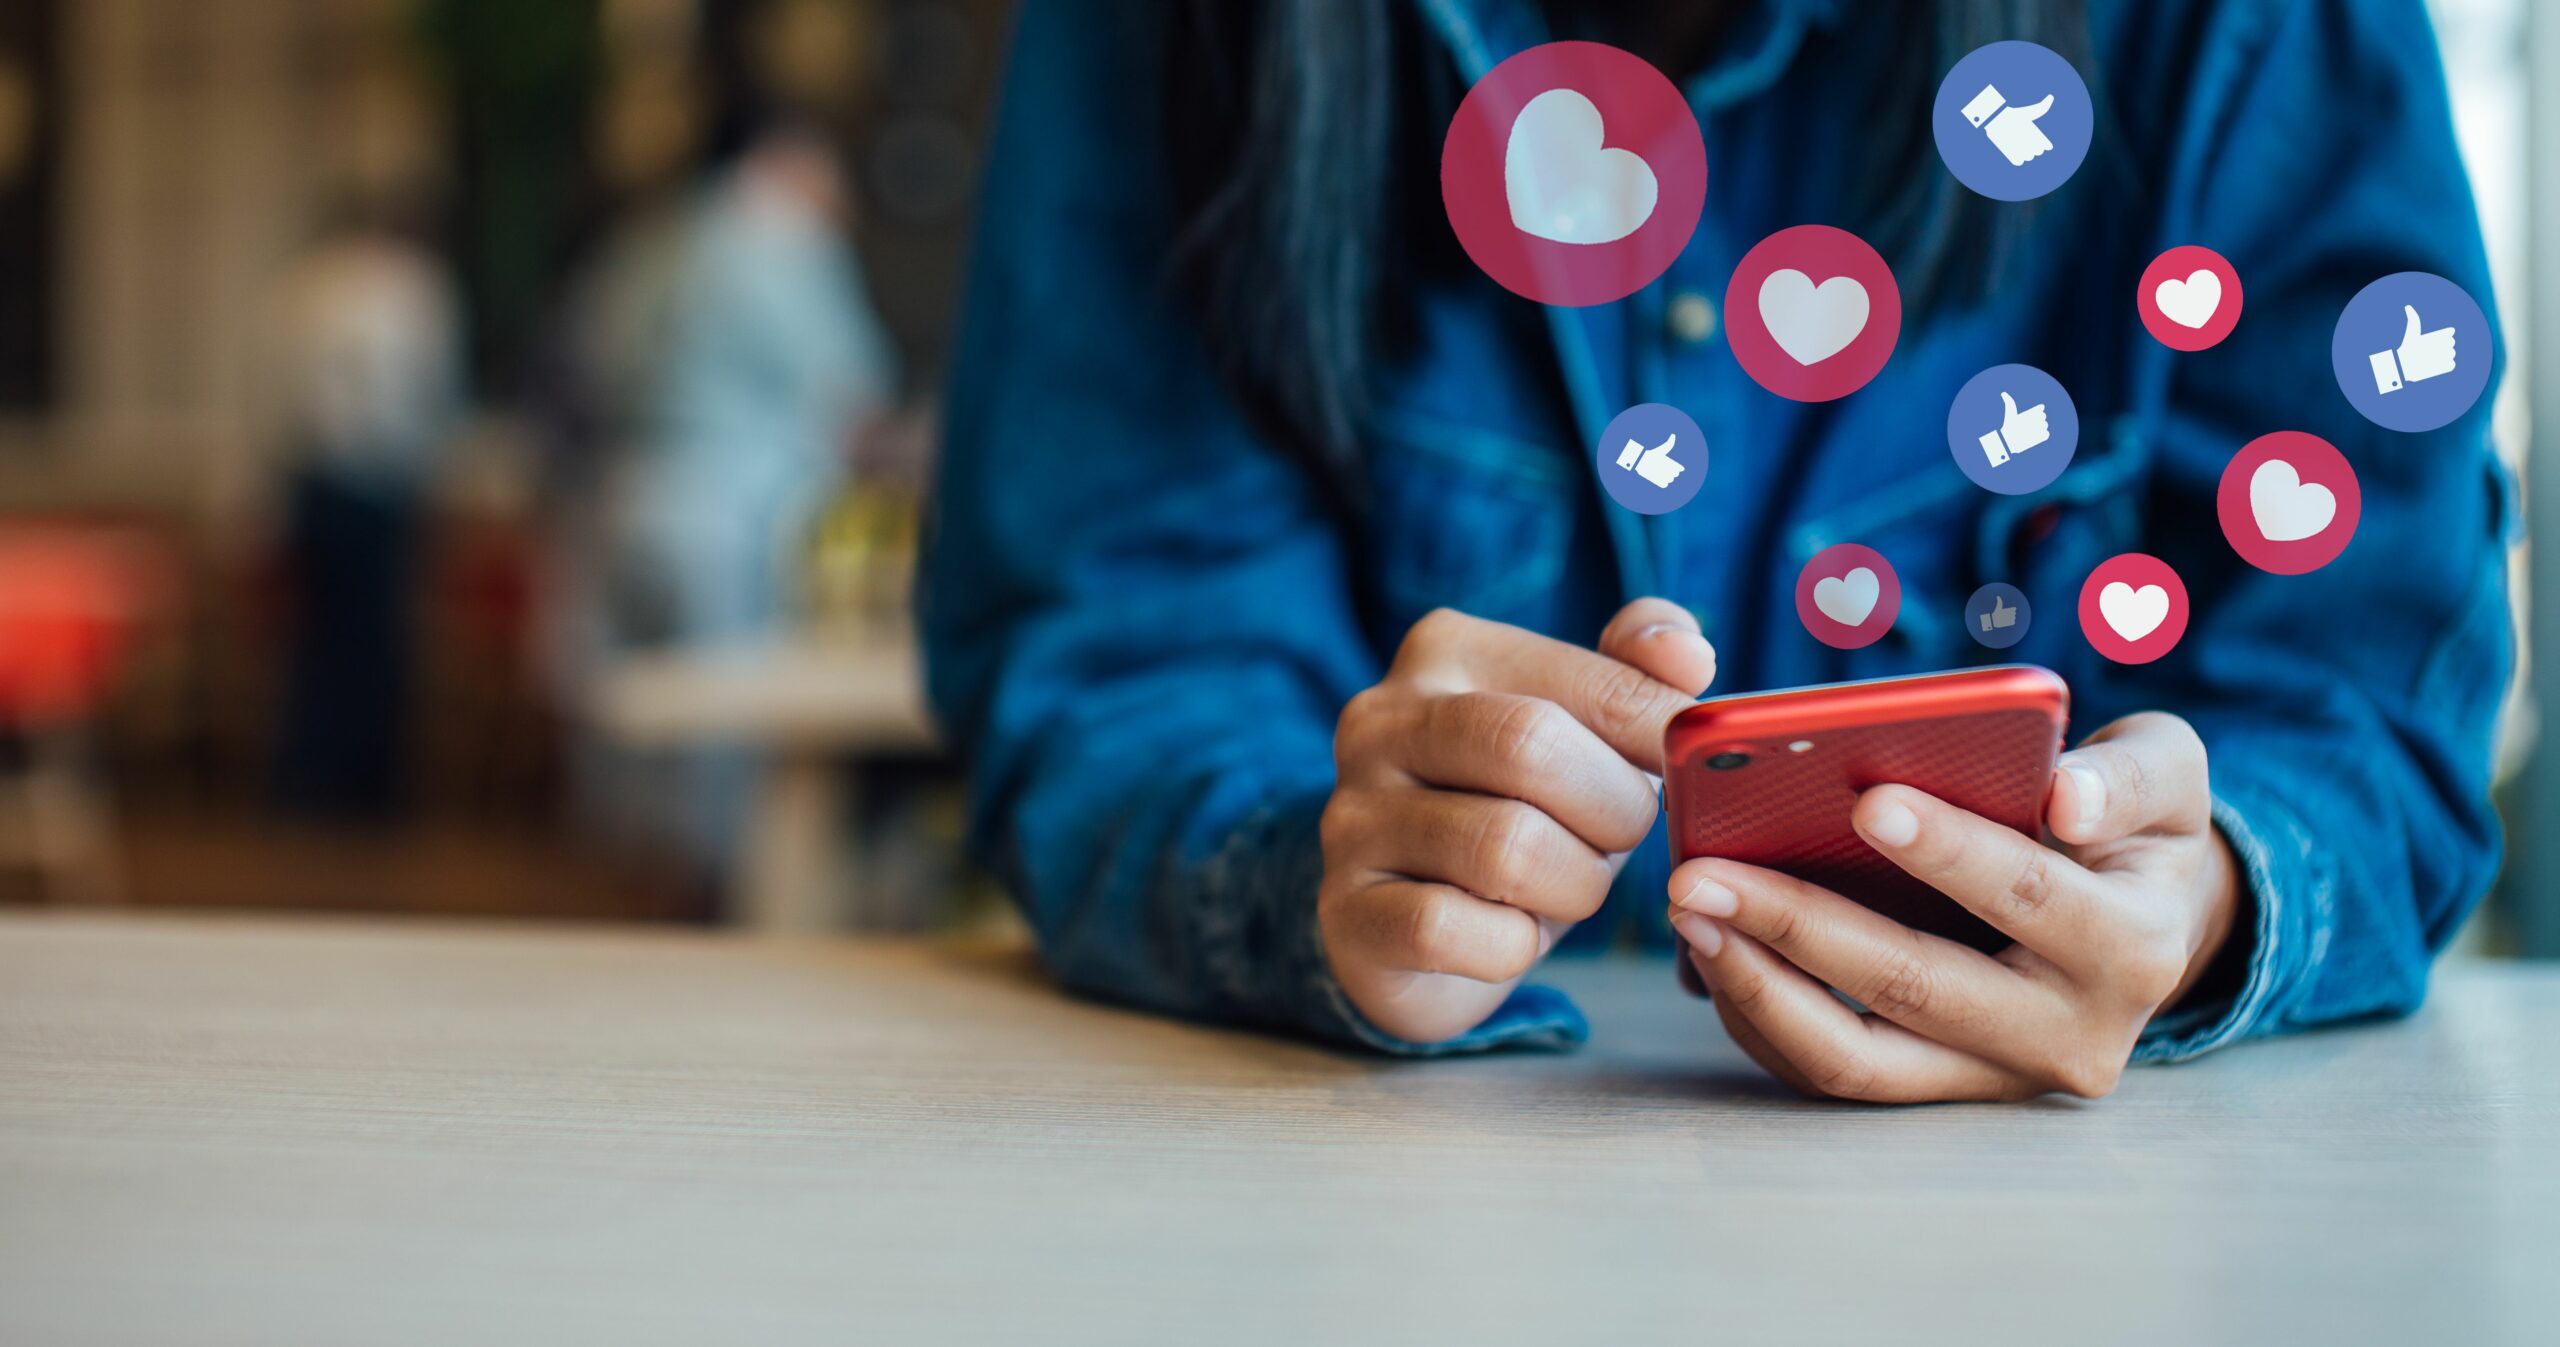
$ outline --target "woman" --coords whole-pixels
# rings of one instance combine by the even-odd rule
[[[923,598],[937,706],[977,769],[976,831],[1069,986],[1120,1001],[1412,1054],[1582,1038],[1578,1012],[1522,977],[1556,945],[1680,940],[1733,1037],[1770,1071],[1810,1092],[1881,1101],[2106,1093],[2129,1061],[2182,1058],[2247,1037],[2414,1007],[2430,960],[2495,872],[2499,843],[2487,797],[2493,718],[2512,660],[2500,540],[2507,499],[2486,441],[2487,400],[2441,432],[2397,435],[2360,420],[2331,379],[2327,336],[2350,295],[2386,272],[2431,270],[2485,298],[2486,268],[2427,23],[2418,1],[1858,6],[1826,0],[1590,5],[1510,0],[1269,0],[1253,5],[1028,7],[993,157]],[[2169,659],[2116,667],[2051,617],[2008,654],[2063,671],[2090,736],[2058,772],[2044,840],[2007,832],[1898,785],[1869,791],[1855,817],[1867,841],[2019,938],[1996,961],[1892,926],[1837,895],[1711,858],[1667,876],[1651,784],[1663,721],[1694,696],[1983,663],[1957,622],[1977,584],[2008,579],[2058,615],[2099,560],[2132,549],[2160,555],[2187,580],[2194,621]],[[1700,115],[1712,170],[1705,220],[1663,280],[1617,305],[1549,312],[1504,294],[1458,255],[1437,201],[1436,147],[1458,93],[1504,55],[1558,35],[1614,40],[1671,73]],[[1716,336],[1712,299],[1753,241],[1808,220],[1853,227],[1894,262],[1911,314],[1884,373],[1841,403],[1799,406],[1752,387]],[[2098,99],[2098,145],[2070,185],[2031,206],[1997,206],[1958,187],[1928,147],[1929,92],[1959,55],[2004,36],[2037,40],[2075,60]],[[2278,578],[2242,563],[2213,526],[2217,476],[2242,443],[2278,427],[2320,434],[2357,466],[2365,507],[2353,546],[2315,574]],[[2070,388],[2091,433],[2066,475],[2031,497],[1991,496],[1949,468],[1937,429],[1949,392],[1982,367],[2030,359]],[[1699,501],[1650,523],[1603,501],[1586,464],[1604,422],[1638,400],[1674,402],[1704,424],[1715,462]],[[2130,297],[2149,258],[2191,241],[2227,256],[2247,284],[2246,320],[2214,351],[2179,356],[2142,333]],[[1829,651],[1797,626],[1791,586],[1812,551],[1851,539],[1891,557],[1906,593],[1893,633],[1864,651]]]

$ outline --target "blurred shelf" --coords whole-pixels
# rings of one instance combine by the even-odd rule
[[[854,781],[846,760],[863,756],[928,751],[938,742],[927,712],[918,651],[911,630],[884,629],[798,637],[762,646],[660,653],[632,657],[600,678],[585,713],[604,735],[630,748],[664,750],[740,745],[764,748],[775,757],[762,781],[746,845],[728,886],[739,922],[758,930],[805,931],[888,925],[889,915],[851,886],[853,840],[848,831]]]
[[[926,707],[918,652],[912,634],[898,628],[857,635],[803,637],[755,647],[653,654],[631,658],[601,679],[588,712],[596,725],[614,738],[633,747],[678,747],[730,743],[848,753],[929,750],[937,741]]]

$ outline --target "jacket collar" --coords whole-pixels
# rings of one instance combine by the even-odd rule
[[[1841,20],[1844,0],[1744,0],[1745,7],[1709,68],[1690,76],[1684,91],[1702,112],[1746,100],[1765,90],[1786,71],[1808,28],[1836,26]],[[1535,0],[1416,0],[1427,22],[1452,53],[1466,82],[1473,83],[1506,57],[1550,39],[1545,17]]]
[[[1842,0],[1750,0],[1707,68],[1688,79],[1682,91],[1701,118],[1766,91],[1789,69],[1809,27],[1837,23]],[[1546,307],[1548,333],[1580,442],[1594,442],[1617,407],[1602,372],[1602,352],[1618,350],[1626,339],[1629,306],[1622,303],[1579,309]],[[1451,52],[1465,83],[1472,85],[1505,58],[1550,39],[1544,13],[1533,0],[1417,0],[1426,21]],[[1642,517],[1626,510],[1603,510],[1624,596],[1662,592],[1675,516]]]

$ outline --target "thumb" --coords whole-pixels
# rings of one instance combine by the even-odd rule
[[[1603,632],[1597,644],[1598,652],[1636,668],[1655,679],[1693,697],[1703,692],[1715,676],[1717,654],[1701,633],[1697,619],[1686,609],[1665,599],[1649,597],[1636,599],[1620,610]]]
[[[2057,839],[2071,846],[2107,842],[2142,833],[2197,833],[2210,826],[2210,796],[2205,748],[2186,720],[2168,713],[2146,712],[2124,718],[2101,729],[2059,760],[2047,821]]]
[[[2050,110],[2055,100],[2054,95],[2050,93],[2037,103],[2016,109],[2022,119],[2031,122],[2038,120]]]
[[[2004,422],[2015,419],[2019,415],[2019,410],[2011,394],[2005,391],[2001,395],[2004,410],[2003,415]]]
[[[2406,324],[2402,344],[2414,343],[2422,334],[2422,324],[2419,314],[2413,305],[2404,305]]]

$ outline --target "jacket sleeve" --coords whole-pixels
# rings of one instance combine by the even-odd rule
[[[1256,435],[1224,392],[1164,274],[1175,241],[1162,166],[1159,5],[1033,0],[1021,17],[986,183],[919,594],[933,705],[972,770],[972,846],[1020,903],[1057,978],[1086,994],[1190,1017],[1261,1026],[1389,1050],[1424,1051],[1366,1026],[1333,982],[1316,937],[1317,819],[1333,782],[1331,731],[1342,702],[1380,675],[1380,659],[1356,619],[1342,531],[1309,469]],[[1579,1039],[1583,1022],[1560,997],[1531,989],[1452,1048]]]
[[[2435,433],[2402,434],[2367,423],[2344,398],[2329,365],[2330,335],[2348,300],[2367,283],[2404,269],[2440,273],[2491,311],[2487,264],[2429,24],[2419,0],[2299,0],[2221,9],[2230,30],[2196,62],[2197,89],[2167,168],[2159,248],[2194,241],[2223,252],[2242,279],[2246,304],[2238,328],[2216,349],[2183,356],[2148,343],[2135,378],[2149,383],[2156,462],[2146,511],[2151,545],[2187,579],[2195,621],[2180,651],[2154,665],[2114,671],[2102,695],[2111,712],[2149,704],[2185,710],[2208,746],[2217,821],[2247,873],[2246,978],[2229,999],[2184,1009],[2152,1025],[2138,1056],[2176,1059],[2248,1036],[2416,1008],[2430,963],[2495,876],[2501,843],[2489,795],[2496,716],[2513,664],[2504,544],[2508,491],[2489,443],[2490,393],[2462,418]],[[2363,511],[2351,544],[2329,566],[2299,577],[2262,573],[2241,560],[2218,534],[2215,493],[2222,469],[2247,440],[2277,429],[2307,430],[2337,445],[2359,477]]]

